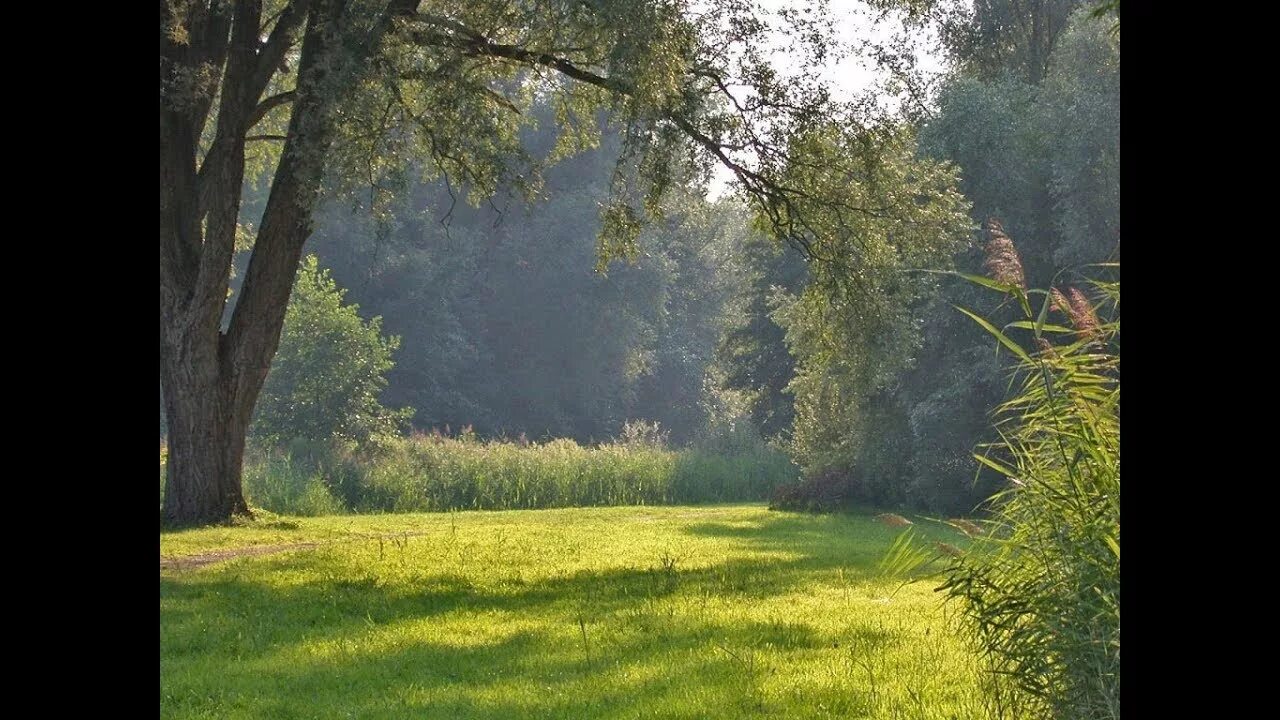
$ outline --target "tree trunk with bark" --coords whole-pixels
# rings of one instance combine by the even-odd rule
[[[303,246],[311,231],[311,215],[320,189],[325,153],[332,142],[333,56],[340,51],[336,25],[342,2],[294,2],[264,45],[258,39],[261,3],[237,2],[233,18],[213,11],[188,19],[185,42],[165,36],[167,3],[161,3],[161,74],[160,245],[160,372],[168,432],[168,457],[162,524],[171,527],[219,522],[249,511],[242,489],[242,463],[249,422],[277,346]],[[240,295],[226,332],[220,326],[227,295],[244,178],[246,133],[262,112],[258,100],[289,43],[288,33],[306,21],[288,134]],[[226,59],[215,136],[199,165],[197,139],[213,100],[180,94],[183,70],[207,64],[218,66]],[[216,40],[202,45],[198,40],[206,35]]]
[[[215,348],[188,348],[187,353],[173,353],[163,360],[161,376],[165,388],[165,405],[168,429],[168,456],[166,468],[166,493],[162,518],[165,524],[175,526],[216,522],[249,512],[240,484],[242,456],[246,429],[238,421],[234,397],[219,373]]]

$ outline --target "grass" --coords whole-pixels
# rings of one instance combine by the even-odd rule
[[[875,567],[900,531],[859,515],[815,516],[770,512],[759,506],[632,507],[305,518],[267,517],[241,526],[161,533],[161,556],[178,557],[257,544],[320,542],[313,548],[231,560],[201,568],[161,572],[161,715],[166,718],[666,718],[780,717],[980,718],[976,657],[947,631],[940,601],[930,582],[900,586],[880,577]],[[962,543],[950,529],[918,522],[934,539]]]
[[[568,438],[536,443],[421,434],[387,441],[375,451],[360,453],[325,443],[294,441],[277,448],[255,447],[245,456],[244,486],[250,505],[295,516],[325,516],[353,512],[362,513],[529,509],[595,506],[692,504],[759,501],[767,499],[776,486],[797,480],[800,471],[783,452],[761,441],[717,448],[670,448],[659,445],[620,441],[583,446]],[[161,505],[164,491],[164,452],[161,448]]]
[[[764,448],[750,454],[730,455],[611,443],[585,447],[568,438],[526,445],[500,440],[488,441],[427,435],[397,441],[393,448],[364,468],[355,493],[339,491],[354,508],[402,512],[483,509],[529,509],[583,506],[645,505],[763,500],[777,483],[793,481],[799,472],[782,453]]]

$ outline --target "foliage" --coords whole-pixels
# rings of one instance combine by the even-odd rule
[[[848,476],[833,469],[829,469],[807,477],[798,482],[780,486],[775,489],[771,497],[769,506],[771,510],[789,510],[809,512],[830,512],[847,509],[859,499]]]
[[[786,390],[795,373],[795,362],[786,345],[784,329],[773,319],[777,298],[800,293],[808,279],[808,271],[802,255],[763,235],[749,234],[734,246],[736,250],[720,270],[729,277],[733,294],[727,304],[724,332],[717,348],[717,364],[724,374],[721,386],[745,394],[752,422],[765,437],[779,437],[790,431],[794,416],[793,398]]]
[[[981,720],[977,656],[958,639],[942,632],[945,622],[936,594],[918,585],[899,590],[874,575],[876,558],[895,533],[864,514],[816,517],[767,512],[762,506],[613,508],[305,518],[160,534],[161,557],[310,542],[319,546],[217,563],[193,570],[161,571],[159,593],[160,715],[177,720],[211,717],[239,720],[267,716],[389,718],[690,718],[913,718],[917,720]],[[954,543],[958,534],[940,528],[938,537]]]
[[[1089,4],[1083,0],[1045,0],[1028,3],[1017,0],[979,0],[973,3],[941,2],[941,39],[949,54],[968,75],[989,79],[1010,71],[1030,83],[1039,83],[1049,65],[1049,58],[1073,11]]]
[[[792,182],[820,193],[840,194],[846,199],[845,222],[857,229],[844,234],[835,226],[821,228],[822,241],[813,247],[820,260],[810,265],[811,282],[797,295],[778,293],[774,317],[785,330],[788,347],[796,360],[796,375],[787,388],[795,395],[795,419],[790,448],[808,476],[845,475],[854,489],[849,498],[882,502],[900,500],[903,483],[904,438],[908,435],[904,409],[895,404],[893,393],[912,364],[922,339],[913,312],[936,290],[936,276],[911,270],[941,265],[968,240],[967,204],[955,190],[954,170],[946,164],[916,158],[912,134],[895,129],[875,139],[882,148],[893,148],[864,163],[852,177],[838,173],[839,162],[820,163],[799,172]],[[831,155],[858,156],[857,145],[870,139],[853,135],[833,142],[816,139],[811,154],[820,161]]]
[[[1017,319],[1015,308],[981,294],[981,288],[931,273],[932,287],[905,292],[887,289],[868,301],[844,302],[841,293],[807,289],[810,306],[784,301],[778,313],[797,359],[795,445],[798,461],[812,477],[842,476],[848,499],[917,507],[941,514],[967,513],[998,488],[999,476],[986,466],[975,475],[970,457],[973,446],[995,439],[987,414],[1005,395],[1004,359],[992,353],[983,330],[949,308],[953,303],[969,307],[1000,324]],[[971,50],[994,64],[985,69],[952,47],[959,70],[945,79],[934,111],[919,132],[921,153],[957,165],[959,188],[971,205],[972,220],[1000,216],[1009,231],[1022,239],[1020,266],[1028,283],[1046,286],[1061,269],[1118,259],[1119,223],[1119,38],[1083,10],[1046,26],[1053,37],[997,37],[991,27],[1013,34],[1039,32],[1037,22],[1009,3],[977,3],[973,15],[952,16],[980,26],[971,29],[974,41],[995,44]],[[950,260],[961,272],[976,273],[984,260],[973,242],[951,258],[932,258],[899,267],[945,268]],[[1033,42],[1051,45],[1043,72],[1028,73],[1024,62]],[[1049,2],[1035,11],[1053,15],[1063,9]],[[1009,16],[992,27],[980,25],[993,14]],[[856,333],[841,329],[852,323],[861,330]]]
[[[962,628],[983,651],[991,674],[994,705],[1009,717],[1118,718],[1120,713],[1120,485],[1119,282],[1095,282],[1093,298],[1077,287],[1027,292],[1013,285],[1002,288],[1023,310],[1023,318],[1000,329],[974,313],[967,313],[1017,357],[1018,392],[1000,407],[1000,441],[975,457],[1008,479],[1008,486],[991,499],[992,515],[969,550],[950,560],[942,589],[961,606]]]
[[[571,437],[583,443],[617,434],[626,418],[643,417],[662,423],[676,444],[686,445],[705,429],[710,411],[706,389],[733,280],[723,269],[735,255],[735,245],[748,234],[740,202],[711,203],[676,187],[663,205],[663,221],[648,225],[636,239],[640,252],[632,261],[614,261],[604,273],[593,272],[599,226],[595,208],[608,197],[607,179],[622,144],[618,134],[602,131],[601,146],[564,160],[544,173],[546,185],[536,203],[476,208],[460,205],[440,214],[450,199],[446,183],[411,180],[375,214],[365,198],[351,206],[330,202],[321,211],[310,247],[363,310],[382,317],[386,330],[402,339],[384,396],[388,404],[413,408],[415,428],[471,425],[483,436]],[[546,123],[524,133],[523,143],[535,157],[553,151],[556,137],[552,107],[537,103],[531,111]]]
[[[1055,224],[1061,243],[1052,256],[1057,267],[1070,267],[1109,260],[1119,261],[1120,225],[1120,57],[1119,37],[1082,11],[1073,15],[1054,52],[1052,64],[1042,87],[1035,119],[1046,150],[1049,191],[1056,211]]]
[[[987,413],[1005,396],[1004,360],[992,353],[982,329],[950,310],[951,303],[969,307],[999,324],[1017,320],[1017,308],[982,295],[980,288],[934,274],[924,276],[933,286],[897,287],[882,281],[874,297],[845,301],[843,293],[820,289],[840,272],[815,273],[811,287],[782,300],[777,314],[796,359],[794,452],[813,483],[797,489],[790,504],[829,505],[834,499],[913,506],[941,514],[967,513],[999,487],[999,475],[984,465],[975,475],[969,453],[975,445],[994,440]],[[977,3],[970,14],[949,15],[946,21],[968,23],[966,46],[956,45],[958,35],[944,35],[959,70],[944,80],[935,111],[919,131],[921,153],[957,165],[958,188],[972,205],[970,218],[1001,217],[1011,233],[1022,238],[1019,266],[1026,282],[1044,287],[1062,270],[1119,259],[1119,37],[1074,3],[1044,3],[1029,11],[1012,2]],[[898,267],[945,268],[951,260],[959,270],[973,274],[984,260],[972,243],[955,243],[964,249],[950,258],[934,257]],[[866,270],[843,271],[866,285]],[[1028,65],[1035,54],[1044,54],[1044,67]],[[834,495],[823,483],[843,489]]]
[[[1084,300],[1081,291],[1072,288],[1070,313],[1080,337],[1065,345],[1042,344],[1040,351],[1020,359],[1024,377],[1019,394],[1001,408],[1005,418],[999,450],[1011,458],[1005,461],[987,458],[1013,485],[993,499],[995,513],[986,537],[950,569],[945,587],[950,597],[964,601],[966,626],[988,654],[992,671],[1008,679],[1017,690],[1031,696],[1055,718],[1117,718],[1120,714],[1120,492],[1119,282],[1095,284],[1104,305],[1116,313],[1102,323],[1091,317],[1095,300]],[[1028,315],[1028,321],[1043,328],[1043,320]]]
[[[961,191],[974,203],[974,218],[1000,217],[1008,230],[1020,239],[1021,255],[1029,283],[1045,286],[1060,268],[1112,260],[1119,238],[1119,129],[1120,125],[1119,38],[1081,8],[1063,21],[1044,72],[1031,81],[1009,70],[990,77],[962,73],[948,80],[940,94],[938,114],[921,129],[921,146],[931,155],[948,159],[962,167]]]
[[[1062,270],[1119,258],[1119,40],[1082,10],[1073,14],[1056,37],[1043,83],[1036,85],[1010,71],[990,80],[964,75],[952,79],[943,90],[938,115],[921,130],[921,142],[930,154],[954,160],[962,170],[960,189],[973,203],[972,218],[1000,217],[1009,232],[1020,239],[1019,252],[1027,283],[1044,287]],[[998,477],[986,467],[975,477],[968,459],[972,446],[993,440],[986,413],[1005,397],[1002,360],[992,353],[979,327],[949,309],[950,303],[972,308],[1000,323],[1017,320],[1014,307],[1000,306],[974,284],[949,282],[943,295],[919,315],[924,326],[920,365],[904,385],[903,402],[910,418],[913,476],[908,497],[937,512],[965,512],[996,489]],[[973,252],[957,257],[956,267],[968,273],[978,272],[983,255]]]
[[[604,110],[622,140],[606,196],[593,210],[598,221],[597,267],[642,255],[641,234],[648,221],[663,219],[664,201],[681,185],[704,186],[714,167],[726,168],[764,230],[798,247],[811,247],[814,233],[845,225],[838,211],[815,223],[809,219],[842,199],[808,192],[801,198],[782,176],[806,166],[811,135],[855,121],[859,107],[833,100],[818,69],[843,52],[826,5],[770,10],[755,2],[672,0],[510,3],[504,0],[453,3],[412,0],[270,0],[266,2],[161,2],[159,47],[161,379],[170,402],[174,448],[191,448],[173,467],[166,523],[208,523],[246,512],[239,472],[245,422],[254,409],[277,347],[299,257],[312,229],[320,197],[369,193],[369,205],[377,215],[412,175],[443,179],[451,204],[461,196],[475,206],[507,187],[531,197],[544,187],[544,167],[600,142],[599,113]],[[523,145],[523,134],[539,120],[530,108],[539,101],[552,106],[560,133],[550,153],[537,158]],[[235,250],[253,247],[235,308],[226,304]],[[243,186],[260,179],[270,187],[258,218],[244,218]],[[626,417],[587,385],[577,394],[614,425]],[[781,73],[769,61],[780,41],[797,67]],[[561,435],[565,419],[552,414],[546,427]],[[186,438],[203,433],[215,441],[198,446]]]
[[[346,510],[343,504],[332,492],[321,474],[315,472],[304,463],[295,461],[290,454],[276,451],[250,455],[245,469],[245,487],[247,499],[251,506],[264,509],[274,513],[295,516],[320,516],[340,514]]]
[[[1118,32],[1120,25],[1120,0],[1105,0],[1097,5],[1091,13],[1091,17],[1096,18],[1103,18],[1108,14],[1114,14],[1116,19],[1113,28],[1113,32]]]
[[[363,444],[395,433],[406,413],[389,410],[377,398],[386,385],[385,374],[394,366],[391,356],[399,343],[398,337],[382,338],[380,317],[365,321],[358,315],[359,306],[344,304],[344,293],[325,270],[320,268],[316,256],[310,255],[303,261],[291,299],[279,347],[259,403],[252,430],[256,436],[276,441],[292,438],[319,440],[352,440]]]

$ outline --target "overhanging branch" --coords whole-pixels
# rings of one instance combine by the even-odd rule
[[[249,120],[247,127],[252,128],[269,114],[275,108],[294,101],[297,94],[295,89],[266,98],[258,104]]]

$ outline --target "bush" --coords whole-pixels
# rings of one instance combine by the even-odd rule
[[[847,474],[834,470],[827,470],[809,478],[775,488],[770,501],[770,509],[809,512],[832,512],[849,507],[854,501],[851,478]]]

